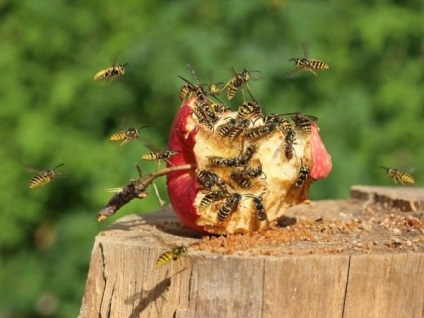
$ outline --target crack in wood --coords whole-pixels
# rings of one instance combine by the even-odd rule
[[[348,260],[347,270],[346,277],[345,290],[344,292],[343,305],[341,318],[345,318],[345,313],[347,302],[348,289],[349,285],[349,281],[351,265],[351,261],[352,255],[349,255]]]

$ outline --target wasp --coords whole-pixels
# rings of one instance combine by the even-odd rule
[[[292,159],[294,151],[293,145],[295,140],[295,135],[296,137],[295,131],[292,129],[288,129],[286,132],[285,138],[284,141],[284,147],[285,155],[287,159],[288,160]]]
[[[222,85],[224,84],[223,82],[215,83],[213,81],[213,77],[211,72],[209,75],[209,85],[207,85],[207,90],[209,95],[212,96],[218,96],[223,88]]]
[[[241,165],[240,162],[239,158],[235,157],[226,158],[222,157],[214,156],[209,156],[208,158],[211,165],[215,166],[224,167],[232,167]]]
[[[198,120],[198,122],[204,124],[212,131],[216,123],[220,118],[221,117],[217,116],[213,109],[206,105],[204,106],[203,107],[199,101],[195,101],[195,107],[193,108],[193,112],[196,116]]]
[[[258,71],[249,71],[244,68],[242,72],[238,73],[234,71],[235,75],[232,79],[231,78],[223,88],[227,87],[227,97],[229,100],[233,99],[238,89],[245,85],[249,87],[249,85],[248,84],[251,78],[251,74],[249,73],[256,72],[260,72]],[[244,91],[242,88],[243,98],[244,100]]]
[[[241,159],[242,165],[246,165],[251,159],[254,154],[257,150],[257,148],[258,148],[256,144],[250,144],[242,154]]]
[[[48,169],[39,171],[31,168],[28,168],[28,170],[33,172],[37,172],[37,176],[36,174],[33,178],[32,177],[29,183],[29,188],[35,188],[41,186],[43,186],[51,181],[55,178],[56,174],[55,170],[60,167],[64,165],[64,163],[61,163],[54,168],[52,169]]]
[[[399,181],[402,184],[413,184],[415,183],[415,179],[409,174],[405,172],[403,172],[393,168],[388,168],[383,166],[379,166],[382,168],[386,170],[386,175],[390,178],[396,183]]]
[[[256,140],[264,137],[268,135],[274,131],[278,128],[278,125],[272,122],[267,123],[267,124],[260,126],[247,129],[244,135],[247,139],[254,140]]]
[[[237,117],[239,119],[243,119],[247,118],[256,119],[261,118],[263,117],[262,112],[262,108],[258,102],[254,101],[248,101],[246,102],[245,102],[240,106],[238,110]]]
[[[264,175],[264,173],[261,166],[260,166],[257,168],[247,167],[235,169],[231,174],[230,177],[235,179],[240,178],[252,178],[250,179],[256,178],[262,175]]]
[[[215,180],[219,177],[213,171],[209,170],[197,170],[196,173],[197,180],[203,189],[207,190],[211,190],[214,185],[215,185]]]
[[[302,114],[298,112],[294,113],[287,113],[282,115],[291,115],[291,119],[293,120],[295,128],[301,131],[306,133],[310,133],[311,131],[311,124],[318,121],[318,117]]]
[[[217,127],[217,133],[219,137],[226,137],[230,132],[234,130],[234,128],[238,126],[240,121],[237,118],[233,118],[229,117],[228,119],[227,117],[227,122]]]
[[[162,150],[164,151],[152,152],[148,153],[141,156],[141,159],[151,161],[157,160],[162,161],[160,160],[166,161],[168,160],[176,154],[180,152],[182,152],[178,150]]]
[[[298,179],[295,184],[295,187],[299,187],[302,186],[307,179],[309,175],[309,168],[307,165],[303,165],[303,162],[301,158],[301,166],[299,172]]]
[[[122,146],[131,140],[136,139],[139,137],[139,130],[147,127],[149,126],[143,126],[139,128],[128,128],[128,129],[124,131],[120,131],[113,133],[109,139],[111,141],[122,141],[122,143],[118,146],[120,147]]]
[[[257,149],[257,145],[253,144],[252,144],[247,147],[245,151],[241,151],[238,157],[233,157],[227,158],[215,156],[210,156],[209,159],[210,164],[215,166],[226,167],[236,167],[243,166],[247,165],[250,160]]]
[[[102,70],[98,72],[94,75],[94,80],[97,81],[105,80],[105,81],[102,85],[109,82],[110,83],[114,78],[119,77],[124,75],[125,69],[125,67],[129,64],[127,63],[126,63],[122,65],[114,65],[106,69]]]
[[[183,100],[192,93],[196,95],[199,99],[204,100],[208,99],[206,91],[203,88],[200,84],[195,85],[193,84],[189,81],[181,76],[178,75],[178,77],[185,81],[185,84],[181,87],[179,95],[180,99]]]
[[[251,189],[252,185],[251,183],[251,179],[257,178],[261,175],[265,175],[262,170],[261,166],[257,168],[245,167],[234,170],[230,175],[230,178],[236,182],[241,188],[246,189]]]
[[[228,136],[230,140],[234,140],[236,138],[247,129],[252,125],[252,121],[250,119],[246,118],[238,122],[238,123],[231,131],[228,135]]]
[[[186,246],[182,245],[183,246],[178,246],[171,249],[163,253],[158,257],[156,262],[158,266],[161,266],[166,264],[172,261],[176,261],[181,258],[187,256],[188,252],[188,250]]]
[[[217,96],[219,95],[221,90],[222,90],[222,86],[223,82],[218,82],[220,83],[212,83],[208,85],[208,91],[209,95],[213,96]]]
[[[221,221],[225,220],[225,218],[226,218],[237,209],[242,197],[239,193],[232,193],[231,195],[227,197],[226,201],[224,203],[220,208],[218,212],[218,220]]]
[[[181,100],[185,100],[186,98],[194,89],[193,85],[190,83],[186,82],[181,88],[180,90],[179,97]]]
[[[283,131],[283,132],[288,130],[286,129],[292,128],[293,124],[286,119],[281,117],[282,116],[285,114],[270,114],[263,117],[263,124],[265,125],[269,124],[270,125],[272,124]]]
[[[227,190],[220,190],[216,191],[213,191],[205,195],[202,199],[200,203],[200,207],[206,207],[217,201],[222,199],[228,196],[229,194]]]
[[[326,63],[322,61],[313,59],[308,59],[307,56],[306,48],[304,44],[302,44],[303,51],[304,53],[304,57],[300,58],[292,58],[288,60],[290,61],[294,61],[296,69],[289,77],[291,78],[299,70],[303,70],[308,71],[312,73],[316,76],[318,76],[316,72],[313,70],[325,70],[329,69],[329,65]]]
[[[212,107],[215,112],[218,113],[223,113],[231,111],[231,108],[226,105],[222,103],[218,104],[219,103],[212,103]]]
[[[259,221],[263,221],[267,219],[267,216],[265,208],[263,204],[263,197],[262,199],[263,194],[262,193],[260,197],[253,196],[252,200],[255,206],[256,214],[257,212],[257,217]]]
[[[189,64],[187,64],[187,65],[194,77],[196,81],[196,85],[193,85],[194,90],[193,91],[197,97],[197,98],[206,101],[209,105],[210,103],[210,102],[207,94],[203,87],[200,83],[195,72],[195,69]],[[181,78],[187,82],[189,82],[188,81],[184,79],[181,76]]]
[[[277,114],[270,114],[262,117],[264,125],[265,124],[272,123],[278,125],[280,124],[282,120],[281,117],[283,115]]]
[[[196,172],[197,179],[199,183],[203,188],[207,190],[211,190],[213,186],[215,186],[221,191],[227,192],[227,187],[224,180],[221,178],[215,173],[209,170],[200,170]]]

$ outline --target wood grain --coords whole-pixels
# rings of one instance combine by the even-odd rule
[[[424,228],[422,224],[422,211],[411,211],[414,222],[405,240],[400,236],[396,236],[400,241],[412,240],[416,249],[408,249],[406,245],[392,245],[379,242],[389,242],[393,238],[389,228],[386,234],[379,229],[376,248],[358,250],[351,247],[335,252],[327,246],[332,246],[331,235],[328,240],[298,241],[288,243],[291,247],[289,254],[286,249],[277,250],[276,241],[258,236],[260,240],[267,240],[258,253],[254,246],[236,252],[220,253],[212,244],[210,250],[200,247],[208,243],[221,244],[223,238],[213,237],[202,241],[198,234],[182,227],[170,208],[151,214],[125,216],[96,236],[86,286],[79,317],[174,317],[178,318],[217,317],[362,317],[424,317]],[[352,212],[351,218],[375,218],[375,214],[361,211],[361,207],[369,204],[376,196],[371,194],[363,201],[344,200],[318,202],[289,211],[292,218],[303,218],[315,220],[319,216],[337,219],[350,217],[348,211]],[[157,257],[171,246],[183,244],[189,247],[189,256],[162,266],[155,265]],[[393,192],[384,194],[384,190],[372,188],[366,191],[393,198]],[[343,237],[360,241],[359,232],[354,231]],[[392,214],[399,208],[392,206],[389,211],[378,212]],[[274,231],[288,231],[296,225],[291,225]],[[227,240],[249,239],[248,235],[244,237],[236,236]],[[365,239],[378,229],[372,228]],[[411,201],[420,202],[415,196]],[[383,205],[387,202],[372,201]]]

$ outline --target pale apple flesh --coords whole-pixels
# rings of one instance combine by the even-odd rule
[[[227,137],[220,137],[217,133],[215,128],[228,122],[229,118],[235,118],[238,113],[229,111],[219,114],[220,118],[214,125],[214,129],[209,129],[205,124],[200,124],[193,110],[197,98],[192,98],[181,106],[172,126],[169,142],[169,149],[182,151],[169,160],[168,165],[173,166],[190,163],[196,166],[195,170],[171,173],[167,177],[168,191],[171,203],[178,217],[189,227],[199,231],[217,234],[246,233],[267,228],[269,224],[283,215],[289,207],[304,202],[308,199],[309,189],[312,182],[319,178],[324,178],[331,172],[331,158],[328,154],[319,136],[317,126],[312,124],[310,133],[296,130],[296,137],[292,147],[293,155],[289,160],[286,155],[284,147],[285,137],[283,130],[277,129],[251,141],[242,134],[233,140]],[[210,191],[203,190],[196,178],[196,170],[205,170],[211,170],[227,183],[228,196],[239,193],[241,198],[230,213],[224,218],[218,218],[219,212],[227,202],[225,197],[206,206],[199,206],[202,200]],[[250,144],[255,144],[257,149],[245,167],[250,168],[262,168],[262,174],[250,180],[251,187],[246,189],[238,185],[231,177],[231,173],[238,169],[245,169],[238,167],[224,167],[212,165],[209,158],[215,156],[225,158],[238,158]],[[259,198],[266,215],[266,220],[260,220],[254,198]],[[263,120],[259,119],[251,122],[251,127],[258,127],[263,125]],[[308,173],[300,183],[301,167],[307,168]]]

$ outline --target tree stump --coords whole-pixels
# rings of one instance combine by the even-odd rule
[[[86,286],[79,317],[174,317],[178,318],[223,317],[424,317],[424,189],[362,186],[354,186],[351,190],[351,199],[312,202],[294,207],[277,224],[262,232],[245,235],[213,236],[204,237],[182,226],[169,207],[151,214],[125,216],[96,236]],[[156,260],[165,251],[182,244],[188,247],[188,255],[158,267]]]

